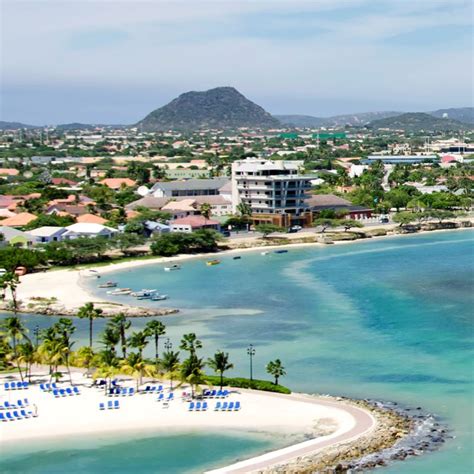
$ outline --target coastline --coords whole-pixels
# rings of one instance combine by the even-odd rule
[[[19,312],[47,315],[75,316],[79,307],[88,302],[93,302],[104,311],[105,316],[123,312],[130,317],[143,317],[162,316],[179,313],[179,308],[148,308],[136,306],[132,304],[121,304],[108,299],[100,298],[93,294],[90,289],[86,287],[85,280],[90,280],[92,271],[102,275],[106,275],[117,271],[133,269],[149,265],[155,265],[184,262],[190,260],[263,251],[272,251],[280,249],[322,247],[328,245],[317,241],[293,243],[289,242],[273,245],[269,242],[262,241],[263,245],[229,249],[218,252],[195,254],[185,254],[169,257],[159,257],[142,260],[129,260],[125,262],[111,263],[105,266],[69,268],[47,272],[26,274],[20,278],[21,283],[17,290],[17,298],[20,303]],[[465,227],[453,229],[441,229],[411,233],[396,233],[353,240],[343,240],[335,241],[333,245],[347,245],[370,241],[374,239],[387,239],[425,234],[436,232],[468,231],[473,229]],[[0,310],[9,311],[8,301],[0,305]]]

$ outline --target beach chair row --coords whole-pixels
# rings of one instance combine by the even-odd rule
[[[13,390],[21,390],[28,389],[29,385],[28,382],[23,382],[19,381],[21,382],[8,382],[4,383],[4,388],[6,391]]]
[[[161,385],[157,386],[153,386],[147,385],[143,391],[142,390],[142,394],[148,394],[159,393],[163,391],[163,386]]]
[[[115,400],[113,401],[111,400],[107,402],[107,404],[101,402],[100,404],[99,402],[99,408],[100,410],[113,409],[119,409],[120,407],[119,400]]]
[[[14,421],[21,420],[34,417],[33,413],[31,411],[27,412],[23,409],[19,410],[17,410],[4,412],[0,412],[0,421],[4,422],[9,421]]]
[[[135,393],[135,389],[131,387],[129,388],[111,388],[108,394],[109,397],[116,397],[133,396]]]
[[[208,407],[208,403],[206,401],[202,402],[202,403],[198,401],[199,402],[190,402],[188,407],[188,411],[207,411]]]
[[[45,384],[40,384],[40,389],[45,392],[49,392],[55,389],[59,389],[58,385],[55,383],[43,383]]]
[[[167,397],[165,397],[164,393],[160,393],[157,399],[158,402],[165,401],[170,401],[174,400],[174,393],[169,393]]]
[[[55,398],[58,398],[70,396],[80,395],[80,390],[76,387],[68,388],[70,387],[63,389],[53,389],[52,392]]]
[[[0,403],[0,410],[8,410],[20,408],[25,408],[29,406],[29,402],[27,398],[22,399],[24,400],[18,399],[20,400],[17,400],[16,404],[11,403],[7,401],[5,401],[2,403]]]
[[[241,407],[240,401],[235,401],[237,402],[223,402],[221,405],[221,402],[217,402],[214,408],[214,411],[239,411]]]
[[[225,398],[229,396],[229,391],[227,390],[204,390],[202,396],[205,398]]]

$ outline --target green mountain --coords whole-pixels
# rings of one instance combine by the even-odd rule
[[[431,115],[440,118],[446,118],[459,121],[466,124],[470,124],[474,125],[474,107],[464,107],[462,108],[453,108],[441,109],[434,111],[428,113]]]
[[[143,131],[178,130],[192,130],[214,128],[218,129],[247,127],[256,128],[271,128],[281,126],[280,122],[259,106],[248,99],[232,87],[220,87],[202,92],[188,92],[181,95],[166,105],[153,111],[142,120],[135,125]]]
[[[431,131],[435,132],[440,131],[450,131],[471,130],[472,126],[447,118],[438,118],[426,113],[407,113],[396,116],[372,121],[368,126],[369,128],[376,129],[403,130],[410,132]]]
[[[14,122],[0,121],[0,130],[11,130],[28,129],[41,128],[41,127],[30,125],[25,124],[17,122]]]

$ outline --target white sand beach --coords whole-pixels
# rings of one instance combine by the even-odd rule
[[[154,395],[144,394],[115,398],[106,397],[103,388],[91,387],[92,379],[85,378],[79,370],[73,371],[73,382],[81,391],[80,395],[56,398],[51,394],[40,390],[39,381],[49,381],[45,370],[34,375],[35,382],[28,390],[14,391],[5,391],[3,382],[11,380],[12,376],[3,375],[0,379],[0,404],[6,400],[13,404],[18,399],[27,397],[31,408],[34,404],[39,416],[23,420],[0,423],[0,441],[5,448],[11,443],[103,433],[114,433],[181,432],[198,431],[240,430],[288,434],[290,442],[305,435],[313,437],[318,433],[317,437],[254,459],[221,472],[247,472],[251,468],[266,465],[344,441],[356,438],[375,428],[377,423],[369,411],[343,402],[297,394],[284,395],[237,389],[232,389],[227,401],[241,401],[241,410],[233,412],[214,412],[215,400],[208,400],[209,409],[205,412],[188,412],[188,404],[182,396],[184,388],[175,389],[175,400],[170,402],[167,408]],[[99,411],[99,403],[119,399],[120,409]],[[136,387],[135,380],[129,379],[120,384],[125,387]],[[165,393],[168,393],[168,382],[164,382]],[[71,386],[64,381],[58,385]]]

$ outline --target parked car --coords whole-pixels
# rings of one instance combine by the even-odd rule
[[[231,235],[230,231],[226,230],[221,230],[221,234],[225,237],[230,237]]]
[[[389,218],[386,216],[381,216],[380,219],[380,223],[389,223]]]
[[[288,228],[287,233],[295,233],[302,229],[302,227],[298,225],[294,225],[296,226],[291,226],[293,227]]]

